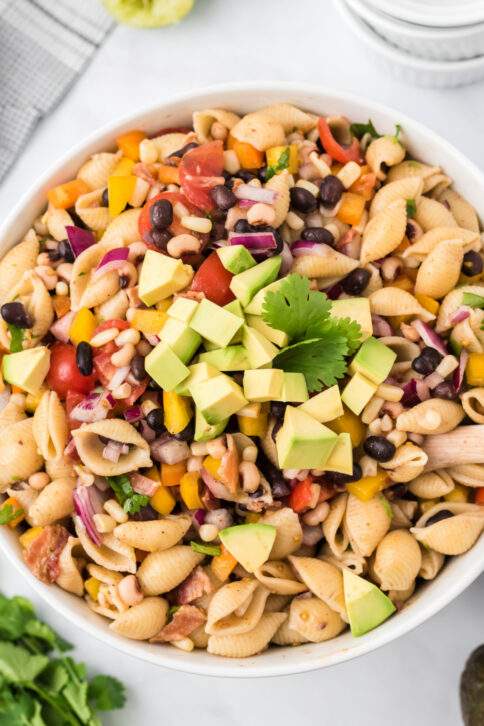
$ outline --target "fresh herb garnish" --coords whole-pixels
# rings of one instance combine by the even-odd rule
[[[278,173],[288,168],[289,164],[290,152],[290,148],[286,147],[282,152],[277,160],[276,164],[267,167],[265,176],[266,182]]]
[[[399,141],[399,137],[402,131],[403,130],[401,125],[400,124],[396,124],[395,126],[395,130],[394,137],[395,141]]]
[[[107,477],[107,482],[113,490],[118,501],[123,507],[124,511],[130,514],[134,514],[139,513],[140,509],[149,503],[149,497],[146,495],[136,493],[132,487],[129,477],[125,475],[117,475],[119,476]]]
[[[368,133],[374,138],[380,138],[382,134],[379,134],[375,128],[371,119],[370,118],[366,124],[362,123],[354,123],[350,125],[350,132],[360,140],[364,135]]]
[[[26,726],[101,726],[95,711],[110,710],[123,707],[125,701],[124,686],[111,676],[98,675],[88,682],[84,665],[60,654],[71,647],[46,624],[38,619],[30,602],[22,597],[7,598],[0,594],[0,724]]]
[[[216,545],[212,545],[200,543],[191,540],[190,545],[192,550],[198,553],[211,556],[217,556],[221,554],[221,550],[220,546]]]
[[[484,308],[484,297],[473,293],[464,292],[462,301],[464,305],[474,308]]]
[[[13,521],[24,513],[23,509],[19,508],[14,508],[12,504],[5,504],[0,510],[0,525],[4,525],[8,524]]]
[[[417,211],[416,203],[414,199],[407,199],[406,202],[406,211],[407,217],[412,218],[414,217]]]
[[[17,326],[13,324],[8,324],[8,329],[10,333],[11,338],[10,345],[10,352],[19,352],[23,350],[24,329]]]
[[[320,391],[324,385],[331,386],[344,375],[347,367],[345,357],[354,352],[361,342],[361,329],[358,323],[348,318],[334,318],[330,316],[331,302],[324,293],[311,290],[308,279],[296,274],[286,276],[278,291],[269,291],[265,296],[262,314],[263,320],[272,327],[284,331],[288,336],[290,345],[282,350],[273,361],[274,367],[283,369],[287,372],[300,372],[304,374],[309,391]]]

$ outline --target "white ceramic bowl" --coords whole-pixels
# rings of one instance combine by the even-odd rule
[[[376,9],[365,0],[346,0],[351,9],[370,25],[375,32],[399,48],[417,57],[441,61],[455,61],[472,58],[484,55],[484,22],[469,25],[452,27],[430,27],[407,22],[391,16]]]
[[[367,0],[368,4],[395,18],[405,20],[411,23],[435,27],[446,27],[470,25],[484,22],[484,4],[482,0]]]
[[[117,134],[132,128],[141,128],[153,133],[158,128],[190,124],[192,110],[219,107],[246,112],[271,103],[286,101],[320,114],[344,114],[356,121],[366,121],[370,116],[377,128],[385,133],[393,133],[396,123],[402,123],[406,141],[413,155],[433,165],[441,165],[455,181],[456,187],[475,207],[480,217],[484,219],[484,177],[478,169],[446,141],[425,127],[395,111],[365,99],[300,84],[271,83],[233,84],[187,93],[170,101],[130,115],[96,132],[73,149],[34,184],[12,212],[0,231],[0,253],[4,252],[16,243],[45,204],[45,193],[48,188],[75,175],[79,165],[91,154],[111,147]],[[23,563],[16,534],[4,527],[0,527],[0,548],[2,553],[23,575],[39,595],[51,605],[53,612],[63,614],[80,632],[84,631],[122,652],[165,667],[197,674],[233,677],[257,677],[293,674],[336,664],[371,651],[406,633],[429,618],[459,595],[484,569],[484,537],[472,550],[460,557],[451,559],[439,576],[419,590],[407,607],[376,629],[361,638],[353,638],[348,632],[331,641],[290,648],[272,648],[257,657],[235,660],[214,657],[201,650],[185,653],[170,647],[128,640],[110,632],[107,620],[89,611],[84,601],[53,586],[44,585],[34,577]]]
[[[474,58],[457,61],[430,60],[417,57],[398,48],[380,35],[352,9],[346,0],[334,0],[334,3],[344,20],[378,62],[399,79],[415,85],[437,88],[448,88],[473,83],[484,78],[484,55]]]

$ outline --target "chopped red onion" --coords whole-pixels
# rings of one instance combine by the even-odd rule
[[[327,244],[314,242],[306,240],[298,240],[292,244],[291,249],[292,256],[299,257],[297,256],[311,255],[325,257],[328,255],[328,250],[332,249]]]
[[[445,380],[444,377],[435,371],[434,372],[425,377],[424,381],[428,388],[432,390],[434,388]]]
[[[78,458],[78,455],[75,440],[74,438],[71,438],[64,450],[64,455],[74,459]]]
[[[277,243],[274,234],[271,232],[251,232],[245,233],[229,232],[229,245],[244,245],[248,250],[256,253],[260,253],[276,249],[277,247]]]
[[[94,544],[98,546],[102,544],[101,538],[95,526],[93,517],[96,512],[95,508],[96,504],[91,490],[95,491],[95,487],[88,487],[80,485],[75,488],[73,492],[73,498],[74,508],[86,529],[87,534]]]
[[[126,379],[130,372],[130,366],[123,366],[125,367],[118,368],[112,377],[107,387],[109,390],[113,391],[123,383]]]
[[[72,420],[79,421],[85,423],[91,423],[102,420],[106,418],[109,410],[114,407],[115,403],[114,399],[107,391],[100,393],[90,393],[71,411],[69,415]]]
[[[373,335],[376,337],[385,337],[393,335],[393,330],[390,324],[382,317],[375,314],[371,314],[373,329]]]
[[[460,353],[459,360],[459,364],[458,368],[454,371],[453,378],[453,384],[457,393],[460,391],[463,383],[466,368],[469,357],[469,355],[467,351],[463,349]]]
[[[64,343],[67,343],[69,340],[69,335],[72,322],[76,314],[74,311],[70,311],[54,322],[50,328],[50,332],[59,340]]]
[[[143,418],[139,423],[139,430],[142,437],[149,443],[153,442],[156,438],[156,434],[154,430],[150,427]]]
[[[288,274],[292,266],[293,258],[288,244],[284,241],[281,253],[281,257],[282,261],[279,275],[282,277],[287,274]]]
[[[443,340],[431,327],[421,320],[414,320],[411,324],[421,337],[425,345],[433,348],[443,355],[447,355],[447,347]]]
[[[135,473],[130,476],[130,479],[133,490],[139,494],[145,495],[149,497],[153,496],[156,491],[160,486],[159,482],[157,482],[139,473]]]
[[[235,196],[239,199],[245,199],[269,204],[273,204],[277,196],[277,192],[273,190],[260,187],[253,186],[249,184],[241,184],[234,189]]]
[[[78,257],[85,250],[96,243],[94,235],[91,231],[72,225],[68,225],[64,228],[66,229],[67,237],[71,247],[74,257]]]
[[[466,319],[470,316],[470,310],[464,306],[460,306],[457,310],[451,317],[450,320],[451,324],[454,325]]]
[[[240,199],[238,205],[241,208],[249,208],[258,202],[252,200],[246,199]]]
[[[206,515],[206,511],[203,509],[198,509],[194,511],[193,516],[194,521],[195,520],[196,524],[200,526],[204,524],[205,523]]]
[[[152,457],[157,461],[167,464],[175,464],[187,459],[190,455],[190,450],[186,442],[177,440],[168,434],[160,437],[152,442],[150,447]]]
[[[218,499],[227,499],[228,491],[224,484],[213,477],[203,466],[200,472],[203,481],[213,496]]]
[[[402,405],[408,408],[418,404],[420,401],[419,397],[417,393],[416,383],[418,382],[413,378],[402,386],[403,391],[403,395],[401,401]]]
[[[121,442],[110,440],[105,446],[102,452],[102,457],[105,459],[114,463],[118,462],[120,457],[123,452],[123,445]]]
[[[425,381],[421,380],[416,380],[416,391],[418,398],[419,396],[420,401],[424,401],[430,398],[429,388]]]
[[[128,408],[124,411],[124,418],[130,423],[134,423],[140,421],[143,417],[143,413],[141,408],[139,405],[135,405]]]
[[[128,247],[123,247],[121,248],[116,248],[109,251],[104,255],[97,267],[92,274],[92,279],[95,280],[109,272],[120,269],[126,263],[129,253]]]

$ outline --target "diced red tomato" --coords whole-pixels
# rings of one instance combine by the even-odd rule
[[[70,417],[71,412],[84,398],[83,394],[78,393],[74,391],[68,391],[66,397],[66,401],[65,403],[68,416],[68,424],[71,431],[80,427],[82,422],[73,420]]]
[[[113,319],[111,320],[105,321],[98,325],[94,330],[93,337],[102,331],[116,327],[117,329],[121,331],[129,328],[130,326],[129,322],[119,319]]]
[[[112,340],[111,342],[103,346],[96,350],[93,361],[94,363],[94,370],[97,378],[105,388],[110,382],[117,369],[111,362],[111,355],[119,349]]]
[[[60,398],[64,399],[69,391],[85,394],[89,393],[95,386],[96,378],[95,372],[89,376],[83,376],[78,369],[76,361],[76,349],[72,344],[56,343],[51,350],[50,368],[47,377],[47,383],[48,387],[56,391]]]
[[[136,402],[145,391],[149,382],[147,380],[137,385],[132,387],[132,390],[130,396],[118,402],[122,404],[122,411],[134,405]]]
[[[475,503],[484,506],[484,487],[481,487],[476,489],[475,494]]]
[[[289,505],[293,510],[294,512],[298,513],[302,512],[309,507],[313,497],[312,486],[312,477],[308,477],[305,479],[298,482],[292,490],[289,496]]]
[[[150,215],[151,206],[158,200],[165,199],[169,201],[174,205],[179,202],[185,206],[191,215],[200,217],[204,216],[201,211],[186,198],[185,195],[179,192],[161,192],[146,203],[142,209],[139,219],[138,226],[141,238],[148,243],[150,242],[150,234],[152,230],[152,225]],[[174,215],[173,221],[169,229],[173,236],[187,232],[188,230],[182,226],[179,219]],[[188,233],[193,234],[203,241],[207,240],[207,235],[198,234],[191,231]],[[152,247],[156,250],[158,248]]]
[[[189,151],[183,156],[179,167],[179,171],[182,191],[192,203],[204,210],[209,211],[214,208],[214,204],[209,193],[214,186],[225,183],[222,174],[224,166],[223,151],[223,143],[219,141],[212,141]]]
[[[224,268],[217,253],[213,251],[204,261],[196,272],[192,282],[191,290],[203,292],[208,299],[221,306],[225,305],[236,298],[229,287],[233,276],[229,271]]]
[[[345,147],[338,143],[334,137],[329,125],[324,117],[320,117],[318,123],[319,136],[322,144],[326,152],[334,159],[339,162],[344,164],[350,161],[361,162],[361,157],[360,145],[357,138],[354,136],[352,142],[349,146]]]

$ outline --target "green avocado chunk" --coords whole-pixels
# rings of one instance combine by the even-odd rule
[[[201,336],[185,323],[178,319],[168,317],[163,326],[159,334],[160,340],[166,343],[184,364],[190,361],[201,342]]]
[[[39,346],[3,356],[2,367],[3,378],[8,383],[15,385],[29,393],[35,395],[40,389],[49,370],[50,360],[50,352],[48,348],[44,346]]]
[[[341,399],[353,413],[359,415],[363,409],[375,393],[377,389],[377,385],[368,379],[360,372],[356,372],[352,377],[345,387],[341,395]]]
[[[255,295],[251,301],[245,308],[245,313],[248,314],[261,316],[263,311],[263,307],[266,294],[270,291],[274,292],[280,288],[283,283],[285,278],[281,278],[276,280],[263,288]]]
[[[350,371],[353,373],[359,373],[363,375],[372,382],[378,385],[386,379],[396,359],[396,353],[390,348],[382,343],[374,337],[369,337],[361,346],[350,365]]]
[[[209,424],[199,410],[196,408],[195,415],[195,424],[194,441],[201,442],[209,441],[221,435],[225,428],[228,422],[228,419],[223,420],[217,424]]]
[[[305,402],[300,405],[299,408],[310,415],[321,423],[325,423],[343,415],[344,411],[338,386],[339,385],[335,385],[315,395]]]
[[[217,253],[224,267],[230,272],[235,275],[253,267],[257,264],[256,261],[244,245],[232,245],[219,248]]]
[[[206,420],[210,424],[217,424],[228,418],[248,403],[243,394],[241,387],[227,375],[222,374],[201,382],[190,385],[191,394],[197,407]]]
[[[190,386],[194,383],[206,380],[219,374],[220,370],[205,362],[200,362],[188,366],[189,374],[182,382],[178,384],[174,390],[178,394],[184,396],[190,396]]]
[[[152,250],[147,250],[142,265],[139,279],[138,292],[139,297],[146,305],[151,306],[186,287],[193,275],[193,269],[188,265],[183,264],[182,259],[175,259]]]
[[[350,475],[353,473],[353,458],[351,437],[350,437],[349,433],[343,432],[338,435],[338,440],[325,465],[325,471],[332,471]]]
[[[264,287],[275,280],[279,272],[282,260],[281,256],[276,256],[267,259],[251,268],[234,276],[230,283],[230,288],[236,297],[244,307],[248,305],[255,295]]]
[[[284,378],[281,393],[275,400],[283,402],[303,402],[307,401],[309,397],[306,381],[304,374],[297,372],[284,372]]]
[[[396,609],[392,601],[375,585],[345,568],[343,568],[343,577],[345,604],[350,624],[351,631],[353,636],[361,636],[378,626],[388,618]]]
[[[209,364],[221,371],[241,371],[250,368],[250,365],[246,349],[241,345],[231,345],[224,348],[214,349],[200,354],[199,357],[200,362],[204,362]]]
[[[279,369],[253,369],[245,371],[243,382],[244,394],[248,401],[261,402],[266,402],[278,399],[282,391],[284,380],[284,372]]]
[[[324,469],[326,463],[338,440],[338,435],[300,409],[287,405],[283,424],[276,436],[276,443],[279,465],[281,469]]]
[[[277,348],[263,335],[255,329],[245,325],[242,332],[242,341],[247,353],[251,368],[258,368],[270,364],[273,359],[279,352]]]
[[[199,303],[195,300],[183,297],[177,297],[166,312],[168,316],[172,317],[185,323],[189,323],[198,306]]]
[[[229,311],[219,306],[207,299],[203,299],[199,304],[190,322],[190,327],[200,335],[218,346],[222,348],[228,345],[243,324],[243,319]]]
[[[156,382],[163,390],[171,391],[186,378],[190,375],[190,371],[172,350],[167,343],[162,341],[145,357],[145,367],[146,371]]]
[[[257,523],[247,523],[226,528],[219,532],[219,536],[223,545],[244,568],[247,572],[252,573],[268,560],[276,537],[276,528],[272,525]]]

